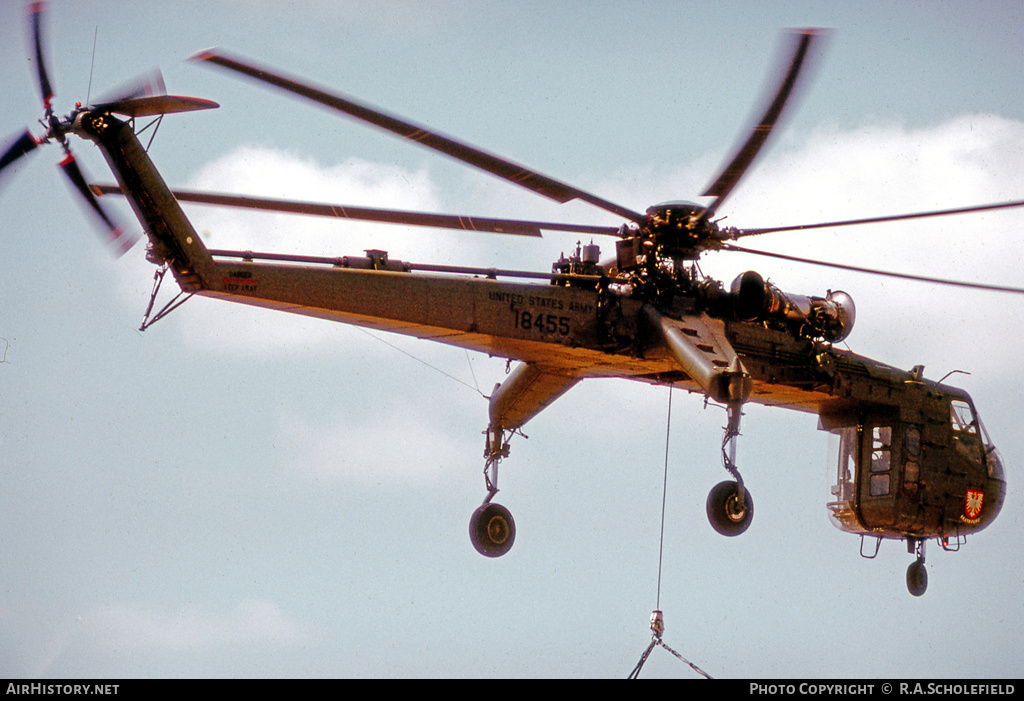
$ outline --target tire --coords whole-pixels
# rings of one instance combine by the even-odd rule
[[[716,532],[727,537],[733,537],[741,534],[746,531],[752,520],[754,507],[750,492],[744,488],[744,508],[741,512],[737,510],[738,484],[733,481],[725,481],[716,485],[710,492],[707,499],[706,509],[709,522]]]
[[[916,561],[908,567],[906,578],[908,590],[913,596],[918,597],[922,596],[925,592],[927,588],[927,571],[923,562]]]
[[[515,539],[515,524],[511,514],[506,508],[498,504],[488,503],[478,508],[472,515],[469,527],[470,539],[475,549],[481,554],[487,557],[499,557],[510,551]]]

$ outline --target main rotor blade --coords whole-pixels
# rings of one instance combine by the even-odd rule
[[[109,104],[131,99],[164,95],[166,91],[165,82],[159,69],[153,69],[152,71],[139,75],[111,90],[106,92],[92,104],[96,106]]]
[[[120,256],[127,252],[137,241],[138,236],[129,233],[116,223],[100,204],[90,189],[84,176],[73,155],[69,152],[65,159],[61,161],[60,166],[73,186],[81,195],[105,228],[106,241],[110,245],[116,256]]]
[[[44,107],[49,110],[54,93],[46,71],[43,53],[42,26],[42,15],[45,9],[45,2],[32,2],[29,7],[33,31],[37,73]]]
[[[704,218],[710,220],[726,198],[731,192],[756,158],[780,119],[789,99],[793,95],[813,42],[823,35],[821,30],[805,29],[793,32],[790,36],[790,42],[794,45],[788,69],[781,80],[773,100],[769,103],[763,115],[737,153],[703,195],[717,197],[707,209]]]
[[[809,224],[738,230],[736,234],[737,238],[746,236],[778,232],[837,227],[933,217],[968,213],[1009,208],[1024,206],[1024,200],[1018,200],[1001,203],[997,203],[945,210],[941,210],[857,219]]]
[[[784,260],[821,266],[900,279],[989,291],[1024,294],[1024,288],[994,285],[907,274],[817,260],[741,247],[730,244],[723,244],[723,250],[760,255]]]
[[[38,147],[40,142],[35,139],[30,132],[26,129],[19,137],[11,141],[9,146],[0,157],[0,175],[9,166]]]
[[[645,215],[583,191],[517,164],[355,101],[348,97],[329,92],[243,60],[231,57],[215,48],[195,55],[193,59],[211,63],[274,86],[378,127],[476,167],[561,203],[578,199],[638,223],[645,222]]]
[[[182,190],[176,190],[171,192],[179,202],[185,202],[346,219],[481,232],[520,235],[540,237],[543,230],[603,235],[619,236],[619,228],[547,222],[491,218],[360,207],[336,204],[327,204]],[[90,189],[97,195],[124,194],[119,186],[92,184]]]

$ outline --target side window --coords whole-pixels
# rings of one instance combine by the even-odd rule
[[[836,496],[839,502],[854,500],[854,476],[856,468],[858,433],[856,427],[845,427],[832,431],[840,437],[838,455],[837,476],[836,483],[832,488],[832,494]]]
[[[890,489],[891,446],[892,428],[888,426],[873,426],[871,432],[871,472],[869,490],[870,496],[883,496],[889,494]]]

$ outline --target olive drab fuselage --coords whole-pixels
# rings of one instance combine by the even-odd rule
[[[754,273],[744,273],[730,289],[682,274],[613,276],[578,257],[556,263],[569,272],[547,284],[497,280],[497,276],[418,273],[415,265],[389,259],[383,251],[370,251],[367,256],[318,260],[315,264],[271,263],[240,254],[234,259],[212,257],[128,126],[108,114],[83,113],[77,121],[80,133],[98,143],[150,239],[149,259],[168,266],[185,292],[425,338],[523,362],[525,371],[512,375],[491,397],[491,434],[517,429],[582,378],[614,377],[675,386],[728,402],[728,379],[742,374],[744,400],[819,414],[821,427],[840,435],[841,454],[829,509],[835,525],[850,532],[895,538],[951,538],[980,530],[998,514],[1006,489],[1002,466],[965,392],[922,378],[920,370],[904,371],[832,346],[821,329],[808,331],[814,306],[826,304],[826,299],[788,295],[768,286]],[[825,319],[845,337],[853,316],[852,301]],[[672,349],[654,325],[662,325],[681,346]]]

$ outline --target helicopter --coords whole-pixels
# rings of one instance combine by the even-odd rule
[[[851,333],[857,312],[851,296],[836,290],[813,297],[785,292],[750,270],[727,285],[702,275],[697,263],[702,254],[745,250],[732,242],[742,237],[786,230],[721,228],[715,218],[780,121],[821,33],[812,29],[794,32],[788,67],[761,119],[705,193],[713,203],[667,202],[639,212],[353,100],[217,50],[199,53],[195,59],[270,85],[391,132],[559,202],[579,200],[627,220],[622,226],[608,227],[398,211],[170,190],[133,130],[135,118],[216,107],[211,101],[162,94],[159,85],[75,110],[64,118],[56,116],[42,50],[42,3],[29,7],[47,132],[39,139],[26,130],[0,155],[0,171],[46,142],[57,141],[66,154],[61,168],[96,215],[116,252],[126,251],[135,242],[99,202],[102,195],[125,195],[148,236],[147,259],[159,268],[143,327],[160,320],[194,294],[420,337],[521,362],[491,394],[483,457],[486,497],[470,519],[470,541],[483,556],[500,557],[515,541],[515,521],[497,502],[499,464],[510,455],[510,437],[583,378],[616,377],[681,388],[727,407],[728,421],[723,440],[723,465],[730,478],[711,490],[705,507],[713,529],[726,536],[740,536],[753,520],[753,501],[735,461],[743,405],[751,402],[818,414],[821,428],[837,435],[840,443],[830,514],[838,528],[868,538],[905,540],[916,559],[907,570],[908,589],[917,596],[926,591],[925,542],[933,537],[947,550],[996,519],[1006,492],[1005,470],[968,394],[962,390],[925,378],[921,367],[906,372],[836,347]],[[564,231],[614,239],[615,259],[602,261],[599,247],[591,243],[554,262],[550,273],[418,264],[392,259],[385,250],[368,250],[363,256],[333,258],[208,249],[181,208],[182,201],[502,234],[539,236],[541,231]],[[66,137],[73,133],[97,145],[117,179],[117,185],[91,185],[77,166]],[[1021,206],[1023,201],[813,226],[826,227]],[[154,314],[157,293],[168,270],[182,293]]]

